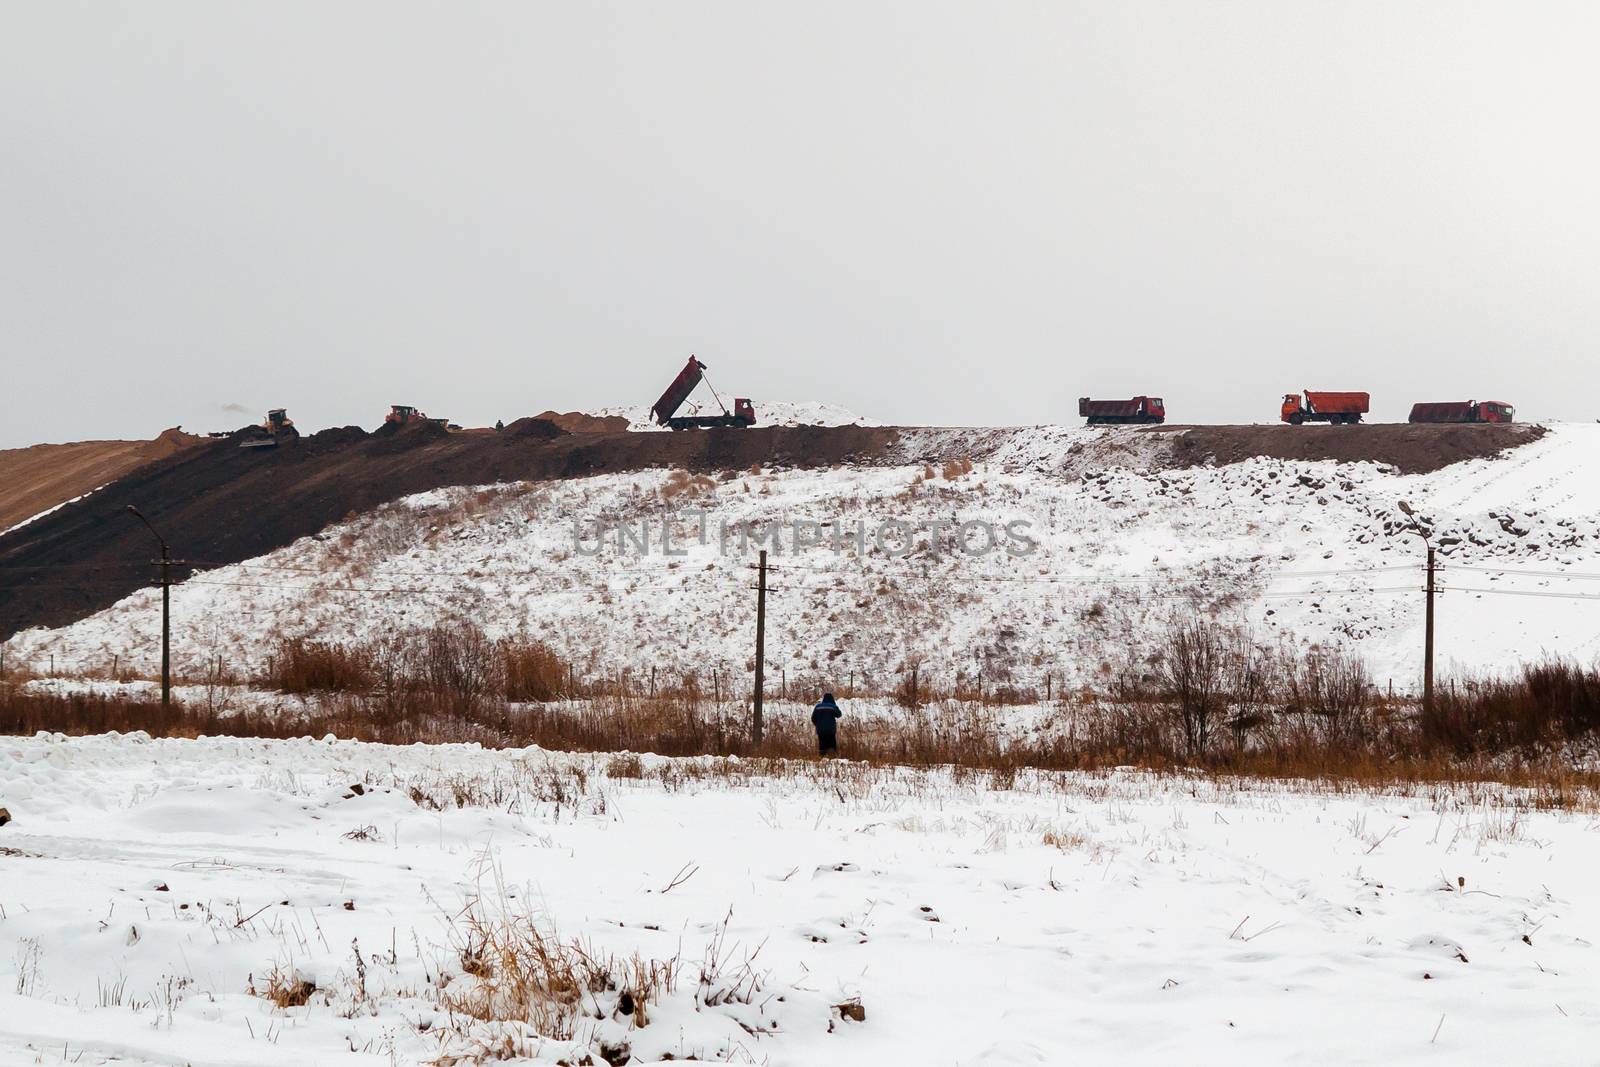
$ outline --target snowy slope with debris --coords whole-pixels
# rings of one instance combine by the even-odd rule
[[[978,463],[749,472],[716,480],[667,470],[424,493],[360,516],[257,560],[200,574],[173,591],[175,658],[181,674],[221,656],[227,665],[262,663],[280,634],[343,640],[466,618],[494,633],[545,639],[594,676],[633,670],[748,672],[755,606],[753,563],[758,544],[740,529],[778,529],[769,599],[768,676],[825,684],[850,675],[858,686],[889,686],[915,663],[930,686],[983,675],[989,684],[1093,684],[1144,652],[1166,617],[1197,609],[1245,624],[1264,642],[1352,645],[1368,661],[1377,684],[1408,692],[1420,674],[1423,531],[1441,548],[1438,651],[1442,672],[1507,669],[1550,652],[1591,662],[1600,650],[1600,577],[1600,484],[1585,473],[1600,468],[1600,426],[1563,426],[1497,459],[1465,461],[1425,475],[1402,475],[1380,465],[1257,459],[1221,467],[1150,469],[1138,451],[1154,439],[1057,428],[998,437],[960,430],[907,432],[898,444],[908,458],[922,449],[947,455],[960,434],[971,434]],[[159,645],[158,595],[148,589],[68,628],[20,633],[7,644],[8,662],[91,672],[154,662]],[[1038,547],[1031,555],[969,555],[954,548],[954,524],[1020,522]],[[594,536],[603,523],[647,524],[648,553],[631,540]],[[872,533],[894,522],[921,528],[907,556],[893,535],[880,548]],[[819,543],[795,551],[794,523],[832,523]],[[660,552],[663,521],[679,554]],[[843,551],[834,551],[831,530],[843,531]],[[850,541],[860,523],[864,552]]]
[[[981,774],[878,769],[841,762],[784,766],[771,777],[756,763],[312,741],[166,740],[137,735],[0,741],[0,801],[15,817],[0,838],[0,1062],[132,1065],[470,1064],[521,1056],[538,1064],[681,1060],[802,1065],[1127,1063],[1592,1063],[1600,1029],[1595,952],[1600,920],[1590,815],[1535,809],[1504,787],[1437,787],[1409,797],[1139,775],[1028,775],[996,789]],[[573,945],[620,981],[581,987],[563,1033],[464,1011],[538,944],[561,960]],[[523,951],[484,951],[481,930],[520,933]]]

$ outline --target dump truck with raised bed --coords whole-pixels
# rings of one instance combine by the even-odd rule
[[[1370,395],[1365,392],[1308,391],[1304,391],[1304,398],[1296,394],[1285,394],[1281,408],[1280,421],[1293,425],[1299,425],[1309,422],[1324,422],[1332,424],[1355,424],[1363,421],[1362,416],[1370,410]]]
[[[1459,423],[1510,423],[1515,421],[1515,411],[1511,404],[1500,401],[1487,401],[1479,402],[1470,400],[1465,402],[1434,402],[1413,404],[1408,421],[1414,423],[1454,424]]]
[[[753,425],[756,420],[752,402],[747,398],[736,398],[731,414],[723,404],[713,387],[711,392],[721,410],[720,414],[702,415],[697,412],[681,416],[676,414],[700,382],[705,379],[706,364],[691,355],[687,363],[652,407],[650,413],[657,424],[666,426],[675,431],[696,428],[730,427],[745,428]]]
[[[1079,416],[1086,418],[1086,425],[1137,424],[1159,424],[1165,421],[1164,401],[1159,397],[1137,396],[1127,400],[1095,400],[1085,397],[1079,399]]]

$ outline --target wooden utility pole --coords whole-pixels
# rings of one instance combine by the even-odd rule
[[[163,707],[170,707],[171,682],[170,673],[170,615],[171,561],[169,548],[163,539],[161,546],[162,550],[161,567],[162,601],[162,701]]]
[[[140,520],[157,539],[161,547],[161,559],[159,563],[161,570],[162,599],[162,707],[170,707],[171,680],[170,671],[170,604],[171,568],[175,561],[171,559],[169,546],[145,516],[134,505],[127,505],[126,510]]]
[[[1423,709],[1425,714],[1433,712],[1434,671],[1434,622],[1435,614],[1434,605],[1436,589],[1435,578],[1435,548],[1429,543],[1427,549],[1426,579],[1425,640],[1425,648]]]
[[[763,548],[759,553],[757,597],[755,668],[752,732],[753,742],[758,745],[762,742],[763,734],[764,643],[767,560],[767,551]]]

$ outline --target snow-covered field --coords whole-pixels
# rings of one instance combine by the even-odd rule
[[[914,662],[933,686],[983,671],[988,682],[1091,684],[1156,634],[1167,615],[1197,608],[1240,621],[1266,643],[1351,645],[1367,660],[1377,684],[1409,692],[1418,682],[1423,611],[1420,524],[1442,548],[1438,651],[1441,674],[1508,669],[1550,653],[1592,663],[1600,648],[1600,480],[1600,426],[1571,425],[1504,455],[1410,477],[1376,465],[1258,459],[1220,467],[1152,469],[1149,435],[1055,428],[1016,432],[942,430],[906,434],[902,465],[751,472],[715,480],[659,470],[557,482],[440,490],[408,498],[256,560],[198,575],[174,592],[175,663],[192,678],[220,656],[228,668],[261,663],[279,634],[361,639],[398,627],[469,618],[496,634],[543,638],[593,674],[687,670],[747,674],[754,617],[754,540],[740,546],[743,523],[777,529],[767,645],[769,675],[888,687]],[[151,671],[158,660],[160,611],[153,588],[62,630],[22,632],[6,645],[7,663],[67,672]],[[999,526],[1019,518],[1039,547],[1032,555],[964,555],[945,526],[939,555],[928,550],[934,524],[979,520]],[[874,531],[893,521],[919,526],[918,551],[899,557],[875,544]],[[949,454],[952,442],[970,440],[976,462],[970,471],[911,462],[919,448]],[[650,552],[594,534],[606,522],[649,525]],[[819,543],[795,551],[794,522],[832,522]],[[661,553],[663,519],[681,556]],[[844,531],[845,552],[833,550],[831,529]],[[849,543],[859,522],[866,551]]]
[[[193,1065],[459,1062],[515,1050],[541,1062],[583,1062],[581,1048],[644,1062],[694,1057],[768,1064],[1339,1063],[1592,1063],[1600,1028],[1594,943],[1600,938],[1594,814],[1523,810],[1498,786],[1385,796],[1140,775],[1022,777],[1001,789],[977,775],[871,770],[844,762],[763,768],[720,760],[693,761],[322,741],[161,740],[113,736],[0,740],[0,802],[13,816],[0,845],[0,1061]],[[623,1013],[622,987],[583,992],[563,1040],[463,1012],[502,964],[473,944],[473,922],[582,943],[586,955],[676,968],[643,1011]],[[278,1008],[263,995],[272,987],[303,1003]],[[848,1020],[837,1006],[857,1004],[865,1018]]]

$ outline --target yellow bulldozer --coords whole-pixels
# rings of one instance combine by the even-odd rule
[[[282,440],[298,437],[299,433],[291,419],[287,416],[286,409],[269,409],[263,422],[256,426],[250,428],[250,432],[240,442],[240,448],[276,448]]]

